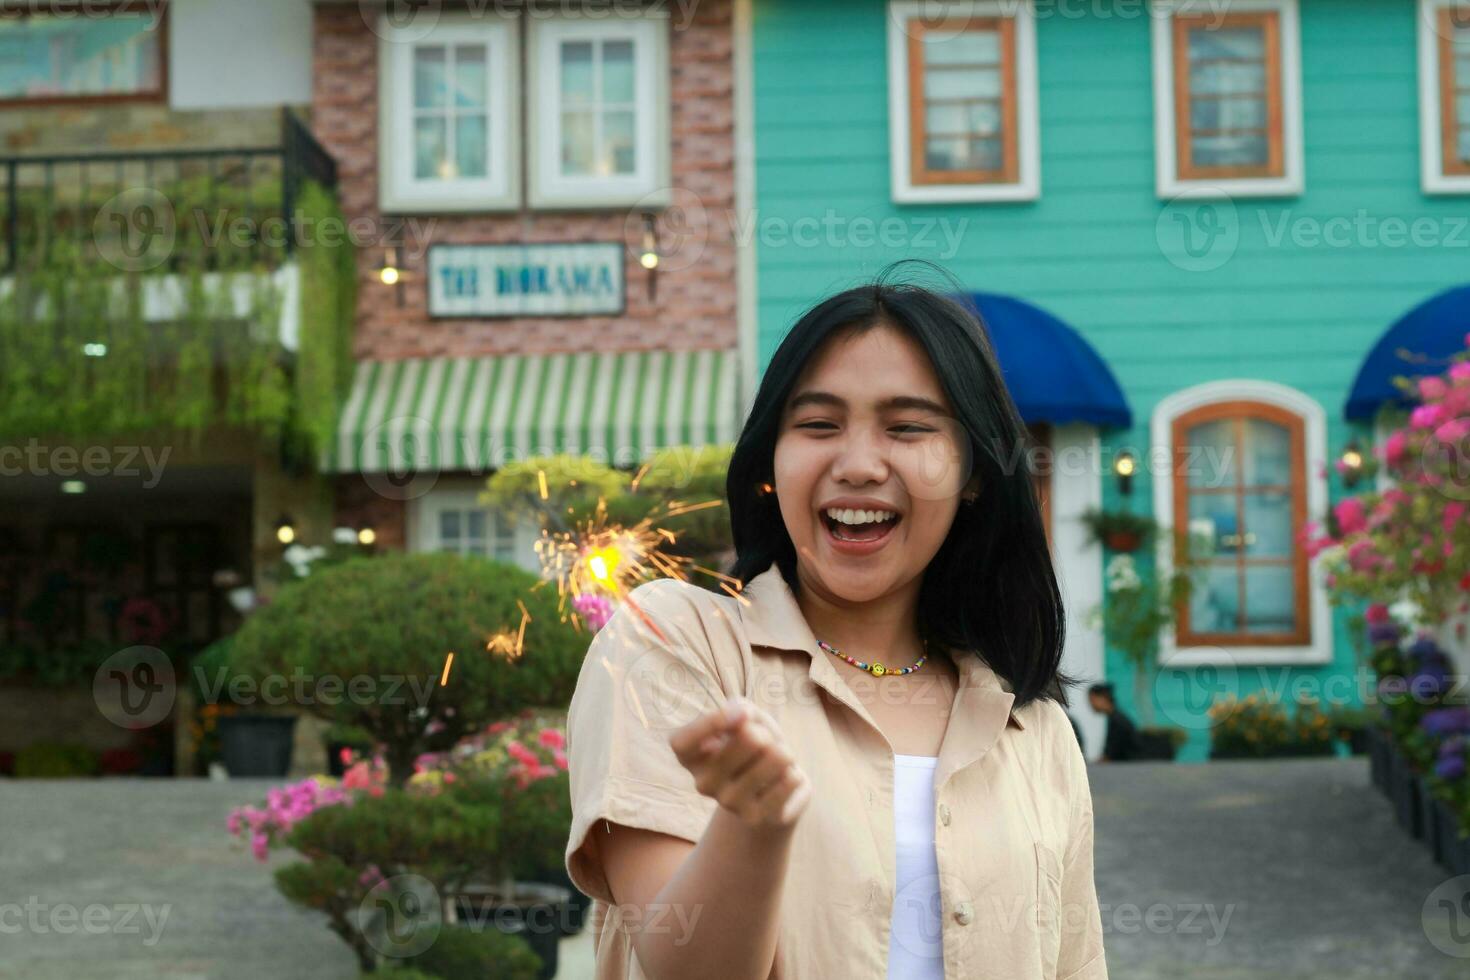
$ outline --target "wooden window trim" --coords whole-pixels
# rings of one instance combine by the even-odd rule
[[[1441,168],[1444,175],[1470,175],[1470,162],[1459,158],[1458,150],[1460,129],[1457,117],[1457,83],[1453,40],[1456,32],[1457,22],[1453,5],[1448,5],[1438,9],[1438,83],[1441,135]],[[1470,95],[1470,83],[1464,89]]]
[[[907,52],[910,171],[912,184],[916,186],[936,186],[982,184],[1015,184],[1020,178],[1017,121],[1015,22],[1013,17],[961,17],[933,22],[919,18],[908,19],[905,27],[908,38]],[[924,35],[933,29],[954,32],[981,30],[998,31],[1000,38],[1001,112],[1002,170],[932,171],[927,167],[925,152],[927,133],[924,92]]]
[[[1229,14],[1222,17],[1206,14],[1176,14],[1172,19],[1172,40],[1175,146],[1177,177],[1181,180],[1235,179],[1242,178],[1280,178],[1285,176],[1285,156],[1281,50],[1280,45],[1280,11],[1269,11]],[[1266,70],[1268,161],[1263,167],[1218,167],[1196,166],[1193,161],[1191,141],[1188,36],[1190,29],[1215,25],[1221,28],[1261,26]]]
[[[1230,646],[1251,647],[1311,645],[1312,633],[1309,598],[1310,581],[1307,554],[1298,539],[1307,519],[1306,420],[1290,410],[1261,402],[1242,400],[1209,404],[1175,417],[1170,428],[1173,453],[1174,558],[1176,566],[1185,554],[1188,541],[1190,490],[1187,482],[1191,452],[1185,438],[1189,429],[1202,423],[1224,419],[1234,421],[1234,445],[1238,454],[1245,419],[1256,418],[1286,427],[1291,441],[1291,554],[1289,558],[1251,560],[1251,565],[1290,564],[1293,570],[1295,630],[1279,633],[1195,632],[1191,626],[1189,601],[1182,602],[1177,612],[1176,643],[1179,648],[1190,646]],[[1235,486],[1217,492],[1232,492],[1236,497],[1237,527],[1244,529],[1244,501],[1243,468],[1238,468]],[[1234,561],[1242,597],[1241,610],[1244,614],[1244,578],[1247,562],[1237,555]]]
[[[58,106],[77,106],[168,102],[170,47],[169,43],[170,5],[167,0],[160,0],[157,7],[159,67],[158,84],[155,88],[133,93],[46,96],[36,97],[0,98],[0,108],[16,108]],[[152,13],[146,0],[112,0],[105,3],[105,14],[131,13]],[[28,19],[36,13],[47,13],[30,8],[20,9],[7,9],[0,5],[0,21]],[[96,12],[102,4],[94,0],[88,9]]]

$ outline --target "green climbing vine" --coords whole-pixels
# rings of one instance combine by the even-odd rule
[[[150,272],[125,272],[102,258],[85,236],[54,235],[34,250],[41,260],[20,263],[14,275],[0,282],[0,439],[46,435],[62,438],[112,437],[144,432],[178,433],[199,440],[212,426],[244,426],[269,443],[288,442],[312,454],[330,438],[351,374],[351,335],[356,284],[354,250],[346,236],[312,234],[330,221],[342,228],[343,216],[332,192],[307,181],[296,204],[296,259],[300,269],[298,346],[294,353],[282,348],[280,334],[287,294],[277,274],[284,249],[236,248],[182,233],[167,263]],[[43,229],[51,223],[44,209],[32,208],[27,215]],[[149,314],[165,302],[177,313],[166,320]],[[184,217],[180,229],[195,227]]]

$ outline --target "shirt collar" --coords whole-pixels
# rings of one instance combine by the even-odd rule
[[[792,591],[775,564],[751,579],[740,594],[746,601],[738,604],[746,634],[751,645],[806,653],[816,661],[826,661]],[[976,687],[1013,695],[1012,687],[974,652],[961,652],[951,656],[959,671],[961,688]],[[1009,711],[1008,724],[1024,731],[1025,725],[1013,706]]]

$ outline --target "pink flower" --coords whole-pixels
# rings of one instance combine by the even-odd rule
[[[560,731],[553,728],[548,728],[542,730],[539,734],[538,739],[541,745],[547,748],[554,749],[561,749],[565,747],[565,735]]]
[[[1395,430],[1388,438],[1384,446],[1384,456],[1387,463],[1391,466],[1397,466],[1403,461],[1407,448],[1407,434],[1401,430]]]
[[[1366,608],[1365,615],[1365,620],[1369,623],[1379,623],[1388,622],[1390,615],[1387,605],[1382,603],[1373,603]]]
[[[1445,380],[1437,376],[1427,376],[1419,379],[1418,386],[1420,398],[1426,402],[1436,401],[1444,397],[1448,390]]]
[[[512,741],[507,746],[506,751],[512,758],[526,766],[533,766],[539,764],[540,760],[538,756],[518,741]]]
[[[1356,497],[1350,497],[1339,502],[1334,508],[1334,512],[1341,530],[1344,535],[1356,533],[1364,529],[1365,519],[1364,506],[1362,500]]]
[[[559,749],[553,749],[553,758],[555,763],[558,768],[564,771],[568,769],[568,761],[565,752]]]
[[[1457,444],[1470,433],[1470,422],[1463,418],[1456,418],[1445,422],[1437,427],[1435,431],[1435,436],[1440,442],[1448,444]]]
[[[1470,362],[1462,361],[1456,363],[1450,368],[1449,375],[1452,380],[1457,381],[1465,381],[1470,380]]]
[[[1425,404],[1414,408],[1410,416],[1410,427],[1417,429],[1431,429],[1437,427],[1443,420],[1444,412],[1442,406],[1435,404]]]
[[[494,735],[500,734],[512,727],[510,723],[505,721],[501,721],[490,724],[486,729],[487,734]]]

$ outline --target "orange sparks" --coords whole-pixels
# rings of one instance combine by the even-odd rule
[[[441,687],[447,685],[452,663],[455,655],[453,651],[449,651],[443,669],[440,682]]]

